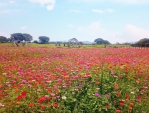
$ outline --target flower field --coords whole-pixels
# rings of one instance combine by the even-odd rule
[[[149,49],[121,48],[59,48],[37,47],[22,47],[0,46],[0,113],[149,113]]]

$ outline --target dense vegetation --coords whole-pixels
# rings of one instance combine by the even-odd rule
[[[70,48],[68,49],[64,48],[48,47],[40,46],[39,44],[34,47],[30,46],[26,47],[14,47],[10,46],[0,45],[0,109],[0,113],[59,113],[126,113],[148,113],[149,111],[149,53],[148,49],[122,48]]]

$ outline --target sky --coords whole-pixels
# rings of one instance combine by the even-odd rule
[[[67,41],[72,38],[76,38],[80,41],[88,41],[93,42],[97,38],[101,38],[110,42],[113,43],[135,42],[143,38],[149,38],[149,0],[0,0],[0,36],[4,36],[10,38],[11,34],[16,33],[27,33],[33,36],[33,40],[38,40],[39,36],[46,36],[50,38],[50,41]]]

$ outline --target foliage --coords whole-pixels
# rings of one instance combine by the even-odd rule
[[[34,38],[29,34],[25,33],[21,34],[23,33],[15,33],[11,34],[11,40],[14,40],[12,39],[23,41],[23,40],[28,41],[30,41]]]
[[[136,44],[144,44],[149,43],[149,38],[142,38],[144,39],[140,39]]]
[[[102,38],[98,38],[93,41],[96,42],[98,44],[110,44],[110,42],[106,40],[103,40]]]
[[[50,38],[46,36],[39,36],[39,41],[41,44],[45,44],[49,43]]]
[[[25,41],[29,41],[29,42],[33,40],[33,38],[30,34],[24,33],[23,35],[25,39]]]
[[[149,53],[148,49],[120,48],[91,48],[87,49],[81,48],[75,48],[71,49],[59,48],[34,47],[20,48],[5,46],[0,46],[0,109],[0,113],[78,113],[145,113],[149,113],[149,68]]]
[[[142,39],[141,39],[137,42],[134,44],[131,45],[133,46],[146,47],[149,47],[149,38],[144,38]]]
[[[8,42],[8,39],[6,37],[2,36],[0,36],[0,43]]]
[[[38,43],[38,41],[36,40],[34,40],[33,43]]]

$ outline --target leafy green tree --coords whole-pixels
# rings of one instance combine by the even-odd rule
[[[102,38],[98,38],[93,41],[96,42],[96,44],[110,44],[110,42],[106,40],[103,40]]]
[[[0,36],[0,43],[4,43],[9,41],[8,40],[6,37],[2,36]]]
[[[11,39],[23,41],[23,40],[27,41],[31,41],[33,38],[30,34],[24,33],[25,34],[19,33],[15,33],[11,34]]]
[[[136,44],[149,44],[149,38],[142,38],[144,39],[140,39]]]
[[[38,43],[38,41],[36,40],[34,40],[33,43]]]
[[[45,44],[49,43],[50,38],[46,36],[39,36],[39,41],[41,44]]]
[[[23,35],[25,39],[25,41],[32,41],[33,39],[33,38],[30,34],[24,33]]]
[[[134,44],[131,45],[133,46],[146,47],[149,47],[149,38],[144,38],[142,39],[141,39],[137,42]]]

